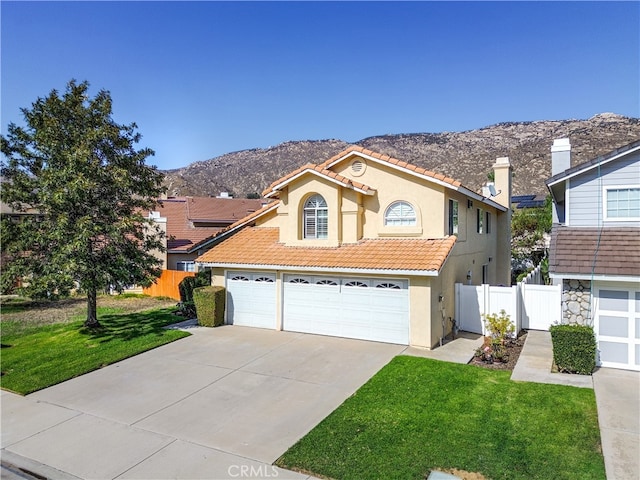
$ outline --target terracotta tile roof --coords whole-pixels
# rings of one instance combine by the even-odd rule
[[[600,235],[600,228],[567,227],[555,225],[552,230],[549,265],[549,272],[559,274],[592,274],[593,268],[593,275],[640,276],[640,228],[619,228],[609,227],[603,228]]]
[[[249,214],[245,217],[230,225],[224,228],[220,229],[212,235],[204,239],[194,246],[194,248],[205,242],[232,230],[245,224],[250,225],[255,219],[273,208],[275,208],[279,205],[280,201],[278,200],[268,204],[264,206],[258,210]]]
[[[427,176],[451,185],[455,187],[459,187],[463,185],[456,180],[423,168],[392,157],[388,155],[378,153],[359,146],[354,145],[341,152],[319,165],[320,168],[327,168],[342,158],[353,152],[361,153],[387,163],[401,167],[421,175]]]
[[[355,188],[364,192],[373,192],[374,189],[366,185],[343,176],[320,166],[310,163],[308,163],[277,180],[264,190],[262,194],[263,196],[272,195],[277,191],[276,187],[290,180],[306,171],[311,171],[321,176],[327,177],[348,187]]]
[[[292,247],[279,243],[279,228],[270,228],[248,227],[220,243],[198,258],[197,262],[220,264],[280,266],[307,268],[348,269],[403,271],[440,271],[456,240],[454,236],[437,239],[364,239],[355,244],[344,244],[338,247],[329,248],[311,247]]]
[[[167,249],[171,251],[189,251],[197,244],[247,215],[247,213],[260,209],[262,204],[260,200],[246,199],[222,199],[207,197],[178,197],[159,200],[158,210],[161,216],[167,218]]]

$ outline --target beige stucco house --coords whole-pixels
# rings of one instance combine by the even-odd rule
[[[510,223],[511,167],[507,158],[498,159],[494,166],[495,185],[484,189],[485,197],[455,180],[388,156],[354,146],[318,165],[308,164],[275,181],[262,194],[276,200],[218,234],[215,246],[196,260],[199,266],[212,269],[213,283],[227,288],[226,323],[396,343],[431,348],[438,345],[442,337],[450,332],[454,313],[454,283],[508,284],[510,280]]]

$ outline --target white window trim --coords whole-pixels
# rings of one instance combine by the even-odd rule
[[[640,216],[636,217],[608,217],[608,194],[609,190],[639,189],[640,189],[640,184],[635,184],[633,185],[609,185],[603,187],[602,203],[603,219],[604,221],[615,222],[636,222],[640,221]]]
[[[458,236],[460,231],[460,203],[458,200],[450,198],[448,202],[448,222],[447,231],[449,235],[454,235]],[[452,222],[454,218],[452,208],[454,204],[457,206],[456,211],[456,215],[455,217],[456,223],[454,226]]]
[[[196,266],[195,261],[177,261],[176,264],[176,269],[177,271],[190,272],[196,272]],[[184,269],[181,269],[178,267],[182,265],[184,265]]]
[[[383,221],[385,227],[389,228],[398,227],[418,227],[418,214],[416,209],[412,203],[408,201],[404,200],[398,200],[390,203],[386,208],[384,212],[384,217]],[[398,218],[401,222],[405,220],[412,220],[414,223],[402,224],[390,224],[386,222],[389,220],[389,213],[392,207],[397,206],[407,205],[413,213],[413,217],[409,216],[405,217],[402,216]]]
[[[302,232],[303,240],[326,240],[329,236],[329,210],[327,201],[322,195],[315,193],[306,198],[302,207]],[[318,232],[319,230],[319,218],[318,212],[321,210],[326,211],[327,219],[326,232],[324,236],[319,236]],[[312,237],[307,230],[307,213],[313,212],[314,228],[315,233]],[[325,207],[308,207],[306,206],[309,201],[316,197],[321,198],[324,203]]]
[[[414,237],[422,234],[422,215],[419,203],[415,198],[408,198],[404,196],[402,197],[395,197],[386,202],[380,202],[387,205],[378,217],[378,237]],[[399,202],[403,202],[409,204],[413,209],[416,219],[415,225],[389,225],[385,224],[386,214],[389,208]]]
[[[479,235],[483,235],[485,232],[484,221],[485,223],[484,215],[485,211],[481,208],[477,208],[476,213],[476,233]]]

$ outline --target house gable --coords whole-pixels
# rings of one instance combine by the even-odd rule
[[[640,188],[640,141],[636,141],[595,159],[568,169],[550,178],[546,183],[554,201],[554,222],[574,227],[619,227],[640,226],[640,218],[615,218],[607,214],[607,208],[606,204],[611,190],[620,189]]]
[[[319,165],[307,164],[274,182],[262,193],[267,196],[280,198],[281,202],[278,213],[281,232],[280,241],[287,245],[330,246],[356,242],[363,238],[401,237],[436,238],[452,234],[458,235],[460,240],[465,241],[471,224],[475,221],[476,209],[471,216],[467,210],[458,207],[474,201],[481,207],[482,213],[496,216],[498,212],[505,212],[507,208],[464,187],[458,181],[396,159],[354,146]],[[328,236],[323,239],[305,239],[304,212],[304,201],[314,194],[320,195],[327,201],[328,217]],[[416,221],[390,222],[385,216],[390,212],[395,213],[398,209],[413,212]],[[464,229],[450,228],[453,204],[449,200],[455,202],[456,213],[455,222],[462,220]]]

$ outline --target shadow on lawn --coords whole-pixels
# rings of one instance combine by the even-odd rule
[[[169,311],[160,311],[156,310],[152,311],[115,315],[107,315],[103,316],[99,319],[101,327],[94,329],[82,327],[81,334],[85,335],[90,339],[99,340],[100,343],[105,343],[113,340],[130,341],[143,336],[152,335],[161,335],[166,331],[164,327],[180,320]]]

